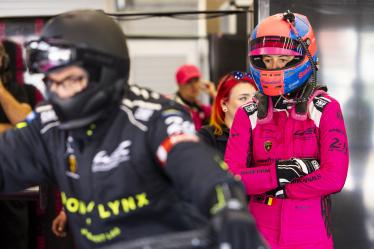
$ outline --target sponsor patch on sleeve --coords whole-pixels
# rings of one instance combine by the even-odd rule
[[[185,119],[181,111],[177,110],[169,109],[171,110],[166,110],[161,113],[161,114],[164,118],[164,122],[167,127],[167,132],[169,136],[173,135],[174,134],[188,134],[195,135],[195,128],[193,123],[191,120]]]
[[[313,103],[317,110],[319,110],[321,113],[325,107],[330,101],[329,99],[319,96],[318,96],[313,99]]]
[[[319,127],[320,123],[320,122],[324,108],[328,105],[327,104],[331,102],[330,100],[324,97],[323,98],[321,94],[313,99],[313,104],[311,104],[308,106],[308,110],[310,118],[312,119],[317,127]]]
[[[250,103],[245,105],[244,104],[243,108],[246,112],[248,116],[250,116],[254,114],[257,110],[257,108],[258,108],[256,103]]]

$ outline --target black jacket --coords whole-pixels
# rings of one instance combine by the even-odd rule
[[[68,215],[69,225],[73,232],[78,248],[96,248],[122,240],[128,240],[168,232],[195,228],[205,223],[208,216],[209,202],[215,185],[223,182],[234,183],[233,178],[219,167],[219,163],[208,147],[197,141],[192,122],[188,114],[176,103],[148,90],[133,86],[126,93],[122,102],[105,120],[83,129],[69,131],[58,129],[59,122],[50,104],[38,106],[35,112],[27,118],[27,123],[20,125],[26,127],[6,132],[0,139],[0,191],[5,192],[15,191],[47,181],[51,181],[59,186],[64,207]]]
[[[225,153],[227,143],[229,136],[229,129],[225,126],[222,127],[223,131],[223,135],[218,135],[214,134],[214,127],[209,125],[205,126],[204,126],[199,130],[198,134],[200,138],[208,144],[213,147],[220,152],[221,156],[223,157]]]

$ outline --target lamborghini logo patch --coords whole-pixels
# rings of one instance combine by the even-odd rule
[[[264,143],[264,147],[267,152],[269,152],[271,150],[272,146],[272,142],[270,141],[265,141]]]

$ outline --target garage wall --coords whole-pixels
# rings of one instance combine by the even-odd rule
[[[70,10],[83,8],[104,9],[108,9],[111,5],[112,1],[104,0],[41,0],[0,0],[0,17],[14,17],[31,16],[35,16],[54,15],[66,11]]]

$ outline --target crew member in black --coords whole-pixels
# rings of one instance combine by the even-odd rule
[[[40,106],[23,122],[18,124],[19,129],[10,130],[0,137],[0,192],[15,191],[47,181],[57,184],[61,191],[62,202],[78,248],[100,248],[122,242],[155,235],[198,228],[210,224],[221,247],[235,249],[252,248],[256,233],[255,227],[246,209],[245,196],[242,185],[225,170],[226,166],[219,156],[215,155],[210,148],[199,141],[194,131],[194,126],[188,113],[179,105],[149,90],[127,84],[130,63],[125,37],[119,25],[104,13],[91,10],[82,10],[65,13],[51,19],[44,27],[40,39],[27,43],[27,64],[31,72],[44,73],[48,99],[46,103]]]

